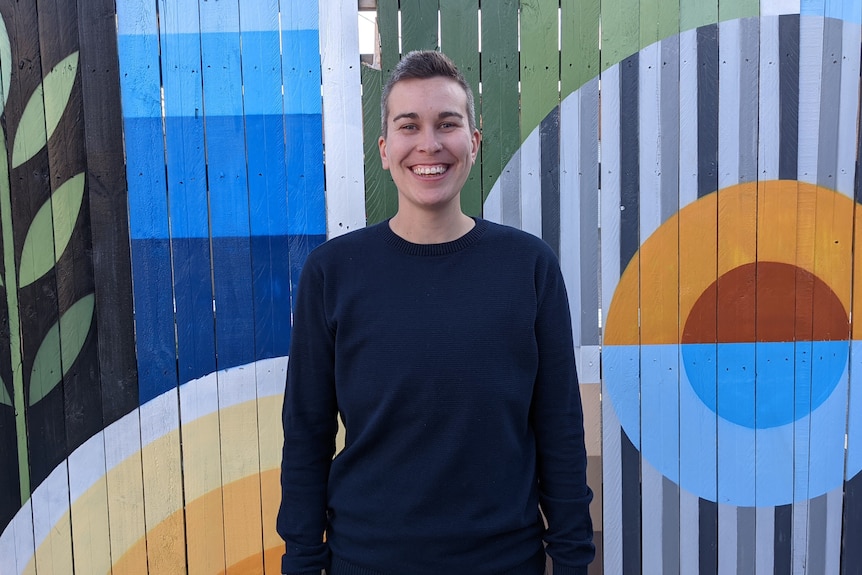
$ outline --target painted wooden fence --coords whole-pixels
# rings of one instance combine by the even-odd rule
[[[853,318],[862,300],[862,259],[854,245],[862,233],[862,174],[859,169],[862,0],[482,0],[378,0],[380,69],[359,65],[355,2],[263,0],[91,0],[79,2],[0,0],[0,84],[3,136],[0,160],[0,468],[0,574],[97,573],[278,573],[282,546],[273,528],[279,495],[280,406],[290,335],[291,292],[307,252],[326,239],[393,214],[396,191],[377,159],[380,90],[389,70],[411,48],[440,48],[455,59],[474,88],[485,142],[462,199],[466,212],[522,228],[545,239],[560,257],[570,295],[586,422],[598,554],[593,574],[862,574],[862,336]]]

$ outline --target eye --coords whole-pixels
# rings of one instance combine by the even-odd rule
[[[401,126],[400,125],[399,130],[412,131],[418,129],[418,127],[414,124],[405,124]]]

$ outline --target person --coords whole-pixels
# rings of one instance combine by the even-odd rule
[[[380,157],[398,189],[398,212],[389,220],[327,241],[308,256],[298,285],[284,403],[283,496],[276,527],[285,542],[282,569],[285,574],[376,575],[543,574],[550,556],[554,575],[583,575],[594,554],[581,403],[575,366],[568,301],[558,261],[547,243],[524,232],[463,214],[459,198],[480,146],[471,89],[451,60],[435,50],[408,53],[395,68],[383,91]],[[345,426],[344,448],[334,457],[338,415]]]

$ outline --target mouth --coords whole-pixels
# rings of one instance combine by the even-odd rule
[[[449,168],[449,166],[444,164],[438,164],[434,165],[418,165],[411,168],[413,173],[420,176],[435,176],[444,174]]]

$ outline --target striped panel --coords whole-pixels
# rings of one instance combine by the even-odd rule
[[[361,83],[359,67],[357,16],[357,6],[353,3],[340,3],[322,2],[320,18],[324,113],[327,119],[323,126],[327,161],[339,166],[338,170],[329,170],[326,175],[326,212],[328,237],[334,237],[365,226],[365,206],[362,138]]]

